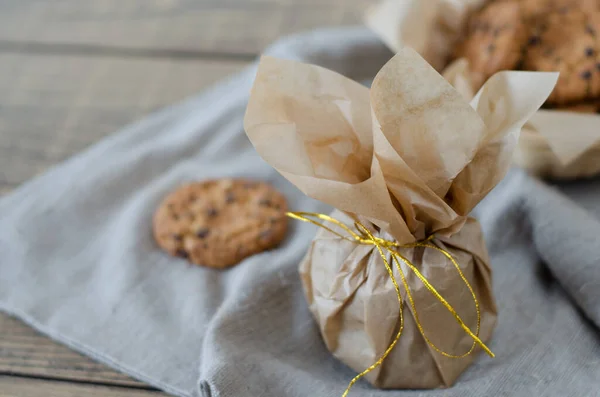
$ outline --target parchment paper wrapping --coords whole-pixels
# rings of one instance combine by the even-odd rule
[[[481,339],[490,339],[496,320],[496,310],[491,288],[489,263],[479,224],[467,214],[505,175],[522,126],[547,98],[556,81],[557,74],[507,72],[493,76],[470,104],[413,50],[405,48],[383,67],[374,80],[371,90],[338,74],[320,67],[267,57],[261,60],[245,118],[246,132],[260,155],[303,192],[338,209],[332,216],[352,224],[350,217],[358,218],[378,236],[405,244],[436,234],[435,244],[448,250],[457,260],[479,299],[481,311]],[[300,273],[307,299],[328,349],[338,358],[357,371],[361,371],[376,361],[390,344],[399,324],[398,303],[393,285],[378,252],[372,247],[345,241],[324,230],[319,230],[300,266]],[[400,341],[382,366],[369,374],[368,381],[384,388],[431,388],[451,385],[474,358],[448,359],[433,351],[418,332],[411,309],[404,307],[405,327]],[[476,327],[476,312],[472,298],[449,261],[437,251],[418,248],[402,251],[456,309],[470,327]],[[441,348],[452,353],[464,353],[473,343],[451,316],[408,270],[408,276],[422,323],[429,338]]]
[[[379,35],[392,50],[397,51],[404,45],[413,47],[440,72],[464,96],[471,99],[475,91],[470,81],[467,60],[459,59],[449,64],[454,47],[464,33],[469,13],[485,4],[488,0],[385,0],[369,10],[366,17],[366,24]],[[562,111],[539,110],[524,127],[514,158],[515,163],[537,175],[563,179],[568,179],[591,176],[600,173],[600,116]]]

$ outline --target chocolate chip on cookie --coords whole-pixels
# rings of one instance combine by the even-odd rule
[[[466,57],[470,62],[471,75],[474,86],[479,87],[490,77],[498,71],[517,68],[521,57],[522,49],[528,39],[526,27],[520,16],[520,6],[518,0],[509,0],[498,2],[493,2],[472,17],[466,39],[459,48],[457,53],[458,57]]]
[[[189,184],[181,187],[166,197],[155,213],[153,223],[155,239],[160,247],[174,256],[185,258],[196,264],[216,268],[223,268],[231,266],[251,255],[276,247],[284,239],[287,228],[287,204],[284,196],[266,183],[236,179],[222,179]]]

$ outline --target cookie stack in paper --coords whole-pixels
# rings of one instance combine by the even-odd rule
[[[385,0],[367,14],[367,24],[394,50],[406,45],[412,46],[440,71],[466,98],[471,99],[487,78],[500,70],[556,71],[561,74],[555,89],[546,103],[546,109],[537,113],[525,126],[515,158],[517,164],[539,175],[560,178],[574,178],[590,176],[600,173],[600,116],[596,115],[600,110],[600,3],[595,0]]]
[[[600,31],[600,3],[596,0],[492,0],[470,16],[465,33],[456,49],[457,57],[467,59],[470,67],[470,79],[476,90],[494,73],[505,70],[558,71],[560,75],[557,85],[546,103],[548,107],[595,114],[600,108],[600,39],[597,35]]]
[[[492,77],[470,104],[416,52],[405,47],[378,72],[370,89],[321,67],[267,57],[261,59],[245,118],[246,133],[260,155],[305,194],[337,208],[330,216],[311,214],[321,221],[329,219],[326,228],[320,228],[300,266],[300,275],[309,305],[325,343],[332,354],[358,372],[376,364],[364,377],[378,388],[434,388],[452,385],[490,338],[496,322],[496,309],[491,287],[491,269],[479,223],[467,214],[506,174],[522,126],[546,100],[558,78],[556,73],[504,72]]]

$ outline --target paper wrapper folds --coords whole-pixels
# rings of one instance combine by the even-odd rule
[[[511,72],[494,75],[470,104],[412,49],[402,49],[375,77],[371,90],[340,75],[320,67],[266,57],[261,60],[245,118],[245,131],[261,156],[303,192],[338,209],[333,216],[352,225],[351,216],[367,225],[375,235],[404,244],[435,234],[434,243],[454,256],[478,297],[481,310],[481,340],[489,340],[495,323],[496,311],[491,289],[489,262],[478,223],[467,214],[505,175],[522,126],[547,98],[556,81],[557,74]],[[334,355],[357,371],[363,370],[377,360],[390,344],[399,325],[398,304],[395,290],[380,255],[374,247],[346,241],[320,229],[299,269],[309,304],[328,348]],[[388,388],[431,388],[451,385],[476,355],[460,359],[445,358],[428,347],[416,326],[411,308],[404,306],[405,327],[399,342],[385,362],[366,378],[376,386]],[[473,299],[452,264],[440,252],[415,248],[402,251],[455,308],[466,323],[474,329],[477,321]],[[455,320],[409,270],[405,270],[426,335],[439,347],[455,355],[469,351],[472,342]]]
[[[450,63],[455,46],[464,34],[468,18],[471,13],[484,5],[488,0],[385,0],[369,10],[366,17],[366,23],[392,50],[397,51],[404,46],[409,46],[415,49],[439,71],[464,97],[472,99],[476,91],[469,77],[469,67],[467,59],[459,59]],[[592,176],[600,173],[600,116],[553,110],[541,110],[525,125],[514,158],[516,164],[538,175],[564,179]]]
[[[378,359],[390,344],[398,329],[399,319],[396,293],[380,255],[374,247],[361,246],[336,238],[326,231],[319,229],[300,268],[300,274],[310,308],[316,319],[327,348],[339,359],[359,373]],[[419,332],[409,309],[404,308],[404,330],[399,342],[381,366],[367,375],[367,379],[378,388],[432,388],[450,386],[474,359],[474,355],[461,359],[446,358],[432,351]],[[491,286],[489,262],[478,223],[470,218],[460,232],[438,244],[454,256],[476,293],[482,313],[480,339],[488,341],[496,324],[496,308]],[[409,280],[420,319],[428,337],[439,347],[452,353],[464,353],[470,349],[472,342],[447,311],[420,283],[414,276],[410,275]],[[441,293],[471,327],[476,325],[475,307],[467,289],[460,281],[456,272],[443,255],[420,249],[406,249],[401,252],[423,271]],[[352,224],[351,220],[340,212],[335,212],[331,215]],[[384,231],[375,236],[390,238]]]

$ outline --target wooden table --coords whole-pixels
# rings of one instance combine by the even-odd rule
[[[254,59],[267,44],[284,34],[319,27],[360,23],[363,11],[374,0],[0,0],[0,194],[6,194],[20,184],[145,114],[197,92],[223,77],[241,69]],[[51,341],[13,318],[0,314],[0,397],[75,396],[138,397],[166,395]]]

